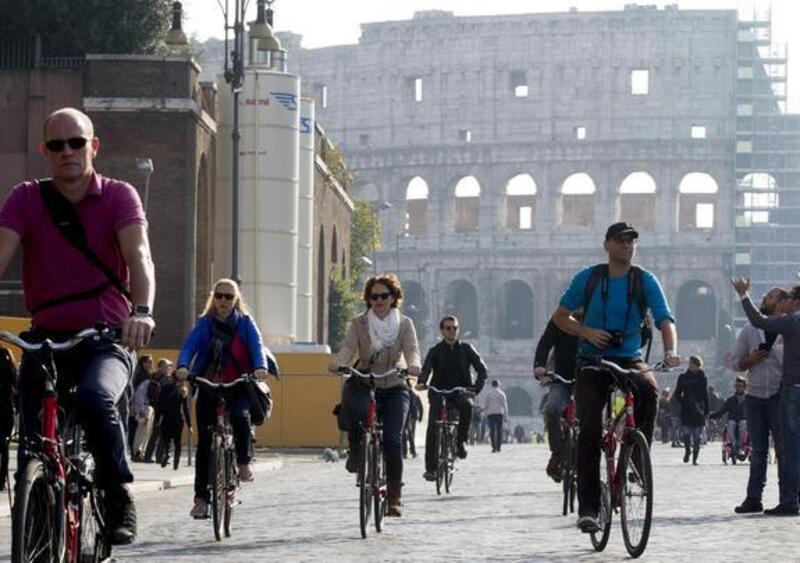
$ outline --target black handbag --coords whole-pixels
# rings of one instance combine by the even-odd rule
[[[251,421],[255,426],[259,426],[270,419],[273,402],[271,391],[266,382],[260,381],[250,380],[246,386],[250,399],[251,404],[250,415]]]

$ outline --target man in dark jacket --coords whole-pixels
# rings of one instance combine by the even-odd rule
[[[185,422],[191,431],[191,420],[186,389],[177,381],[174,373],[169,376],[169,382],[161,387],[159,402],[161,414],[161,452],[160,461],[163,468],[169,463],[170,449],[174,449],[173,469],[178,469],[181,452],[181,441]]]
[[[154,454],[157,460],[161,459],[163,452],[164,445],[161,439],[161,423],[163,412],[163,406],[161,402],[161,392],[162,388],[169,384],[173,363],[166,358],[160,358],[157,364],[157,369],[152,378],[148,392],[148,397],[150,404],[154,409],[154,419],[152,432],[145,451],[144,460],[145,463],[152,463]]]
[[[732,456],[739,456],[743,435],[746,430],[745,411],[744,405],[747,382],[746,378],[742,376],[737,376],[735,383],[735,393],[724,401],[722,408],[710,414],[709,419],[717,419],[727,414],[727,431],[732,447]]]
[[[709,412],[709,401],[707,379],[702,369],[703,362],[699,356],[690,356],[688,370],[679,376],[676,386],[675,393],[681,408],[681,423],[683,427],[683,435],[685,454],[683,459],[684,463],[688,463],[691,453],[693,465],[697,465],[702,431],[705,426],[705,419]]]
[[[470,367],[476,371],[478,377],[474,383],[475,396],[480,393],[488,376],[487,368],[480,356],[470,344],[458,340],[458,319],[450,314],[441,319],[439,327],[444,339],[429,350],[418,378],[417,389],[422,390],[427,388],[428,379],[433,371],[430,384],[439,389],[447,390],[456,387],[474,387]],[[426,471],[423,477],[427,480],[435,480],[436,462],[436,419],[443,400],[440,394],[429,390],[429,413],[426,440]],[[457,455],[462,459],[468,455],[465,446],[468,436],[472,415],[473,397],[463,394],[449,396],[448,403],[451,407],[457,409],[459,417]]]
[[[548,358],[552,349],[554,360],[554,371],[562,377],[570,381],[574,380],[578,343],[578,338],[559,329],[551,318],[537,345],[534,361],[534,376],[538,381],[546,377]],[[563,440],[560,425],[560,419],[571,394],[571,388],[561,383],[551,382],[547,398],[541,408],[548,436],[548,440],[551,452],[551,456],[546,468],[546,472],[556,483],[561,481],[560,458]],[[572,315],[578,320],[582,319],[581,313],[577,312]]]

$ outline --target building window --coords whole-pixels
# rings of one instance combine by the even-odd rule
[[[630,80],[631,94],[634,95],[649,95],[649,70],[642,69],[631,70]]]
[[[705,139],[707,135],[707,131],[705,126],[696,125],[692,125],[690,133],[692,139]]]
[[[526,73],[523,71],[511,71],[511,87],[514,97],[519,98],[529,97],[530,89],[527,80]]]
[[[467,129],[462,129],[458,131],[458,137],[460,141],[467,142],[467,143],[471,142],[472,138],[471,137],[471,130]]]
[[[369,146],[370,136],[369,134],[360,134],[358,138],[359,142],[359,146],[360,146],[364,147]]]
[[[321,90],[320,96],[321,98],[321,105],[324,110],[328,107],[328,89],[327,85],[322,85]]]
[[[575,138],[578,140],[585,140],[586,138],[586,127],[582,126],[578,126],[574,128]]]
[[[519,207],[519,230],[531,230],[533,221],[532,214],[533,209],[529,206]]]
[[[414,80],[414,100],[418,103],[422,101],[423,97],[423,87],[422,78],[416,77]]]

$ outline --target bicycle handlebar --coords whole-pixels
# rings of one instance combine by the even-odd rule
[[[563,377],[557,373],[552,371],[547,371],[545,375],[541,379],[541,385],[548,385],[553,383],[553,381],[569,386],[574,386],[575,382],[574,380],[569,380]]]
[[[466,387],[461,386],[452,388],[447,390],[439,389],[433,386],[427,386],[428,389],[442,395],[448,395],[457,393],[474,394],[474,390]]]
[[[31,352],[40,350],[46,346],[53,351],[65,351],[75,347],[86,339],[97,337],[104,337],[115,340],[118,340],[118,331],[110,327],[99,328],[93,327],[82,330],[69,339],[63,342],[54,342],[50,339],[46,339],[41,342],[30,342],[13,333],[5,331],[0,332],[0,340],[13,344],[23,350]]]
[[[607,359],[601,357],[589,358],[583,358],[588,359],[591,363],[580,368],[582,370],[605,372],[609,371],[616,375],[627,377],[638,375],[649,372],[667,373],[675,369],[667,365],[662,361],[656,363],[652,365],[647,365],[641,369],[629,369],[623,368],[616,363]]]
[[[354,376],[363,379],[378,379],[390,377],[394,375],[401,376],[407,376],[407,370],[403,368],[394,368],[382,374],[376,374],[368,372],[367,373],[363,373],[356,369],[348,366],[341,366],[337,369],[337,373],[347,376]]]
[[[213,390],[228,390],[246,382],[257,379],[252,374],[243,374],[237,379],[233,381],[225,383],[218,383],[210,381],[206,378],[190,374],[187,378],[188,381],[200,384],[200,386]]]

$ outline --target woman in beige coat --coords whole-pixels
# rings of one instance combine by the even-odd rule
[[[403,295],[399,281],[393,274],[371,277],[365,284],[363,299],[367,308],[366,312],[352,320],[335,361],[330,366],[331,372],[349,364],[356,357],[358,371],[380,374],[397,367],[406,367],[410,375],[418,375],[420,368],[420,357],[415,329],[411,319],[399,313]],[[388,516],[400,516],[403,465],[402,450],[402,433],[409,409],[410,399],[403,376],[375,380],[378,413],[383,423],[383,442],[387,474]],[[360,422],[365,419],[369,394],[368,388],[354,377],[346,381],[342,400],[340,420],[348,430],[349,452],[347,470],[356,473],[359,465],[359,450],[357,446],[361,439]]]

